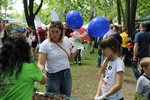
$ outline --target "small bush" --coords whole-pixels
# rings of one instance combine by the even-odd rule
[[[134,96],[135,96],[135,99],[133,100],[148,100],[148,99],[141,95],[139,96],[138,92],[136,92]]]

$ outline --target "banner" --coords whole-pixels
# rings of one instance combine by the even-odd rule
[[[50,11],[51,15],[51,21],[59,21],[59,18],[57,13],[53,10]]]
[[[35,19],[36,28],[42,27],[42,25],[39,15],[38,17],[36,14]]]

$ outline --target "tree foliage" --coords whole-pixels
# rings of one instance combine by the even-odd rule
[[[7,13],[6,14],[7,10],[12,10],[12,6],[13,4],[12,0],[0,0],[0,11],[2,12],[2,10],[6,11],[4,12],[5,13],[0,13],[0,17],[2,17],[6,18],[8,14]]]
[[[26,20],[29,26],[33,25],[34,16],[36,15],[40,16],[42,22],[47,25],[48,24],[50,23],[51,19],[50,10],[55,10],[58,14],[61,21],[65,21],[66,14],[70,11],[73,10],[78,10],[82,14],[84,18],[84,22],[87,23],[89,22],[92,14],[95,14],[93,15],[94,17],[99,16],[103,16],[107,18],[108,19],[112,19],[114,23],[115,22],[118,22],[122,24],[126,24],[127,26],[127,22],[131,22],[126,20],[128,19],[130,20],[134,18],[132,17],[131,16],[131,12],[130,13],[128,17],[127,13],[127,8],[126,1],[130,1],[130,5],[128,6],[131,7],[132,6],[132,1],[135,1],[133,0],[40,0],[43,1],[43,5],[42,9],[40,9],[42,5],[41,3],[40,6],[34,1],[36,0],[22,0],[27,2],[24,7],[26,9],[25,12]],[[147,2],[149,2],[149,0],[138,0],[136,14],[137,14],[142,17],[148,13],[149,13],[149,10],[148,10],[150,6]],[[119,7],[120,11],[119,17],[117,8]],[[10,0],[5,0],[3,1],[7,1],[5,5],[5,6],[6,6],[8,2]],[[128,11],[131,11],[131,9],[132,8],[129,8]],[[2,0],[0,0],[0,4],[1,4]],[[119,6],[116,5],[118,5],[118,1],[119,2]],[[2,2],[3,6],[4,6],[4,4]],[[129,23],[128,26],[130,25]],[[134,6],[134,3],[133,4]],[[95,13],[92,13],[93,12]]]
[[[150,0],[138,0],[137,10],[137,14],[141,17],[142,17],[148,14],[149,13],[150,3],[149,5]]]
[[[114,18],[117,16],[116,5],[116,1],[114,0],[44,0],[44,4],[48,5],[47,6],[47,8],[43,9],[41,9],[41,10],[38,15],[39,15],[42,20],[42,22],[48,24],[48,23],[50,20],[51,19],[50,10],[55,10],[58,14],[61,21],[65,21],[65,17],[68,12],[72,10],[78,10],[83,15],[85,23],[88,23],[90,19],[92,12],[93,11],[94,11],[94,15],[97,16],[104,16],[109,19],[113,19],[117,20],[117,18]],[[48,20],[45,20],[44,16],[43,16],[44,14],[47,19],[48,17]],[[46,21],[48,22],[45,22]]]

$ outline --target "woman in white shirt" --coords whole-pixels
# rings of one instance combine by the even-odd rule
[[[46,73],[46,74],[48,78],[46,86],[46,92],[50,92],[64,94],[68,96],[72,95],[71,94],[72,84],[72,78],[70,70],[70,66],[69,59],[73,59],[77,53],[77,50],[75,53],[71,53],[72,47],[70,42],[68,38],[64,36],[64,28],[61,22],[59,21],[54,21],[50,23],[49,30],[48,39],[47,39],[41,43],[43,44],[40,45],[39,52],[38,64],[42,71],[45,67]]]

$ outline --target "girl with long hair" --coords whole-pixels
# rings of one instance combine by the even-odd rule
[[[2,47],[0,51],[0,100],[32,100],[32,96],[34,87],[34,82],[36,81],[41,83],[42,84],[46,84],[46,77],[42,72],[39,67],[38,67],[33,63],[31,61],[30,48],[29,44],[26,40],[26,37],[24,36],[20,33],[16,33],[16,34],[11,35],[7,38]]]
[[[100,71],[101,75],[101,77],[98,88],[97,93],[95,97],[95,100],[123,100],[122,91],[123,78],[124,70],[124,63],[118,56],[118,47],[119,43],[118,42],[114,37],[111,36],[106,38],[101,41],[100,45],[102,49],[102,51],[106,57],[106,59],[105,59],[102,67]]]

